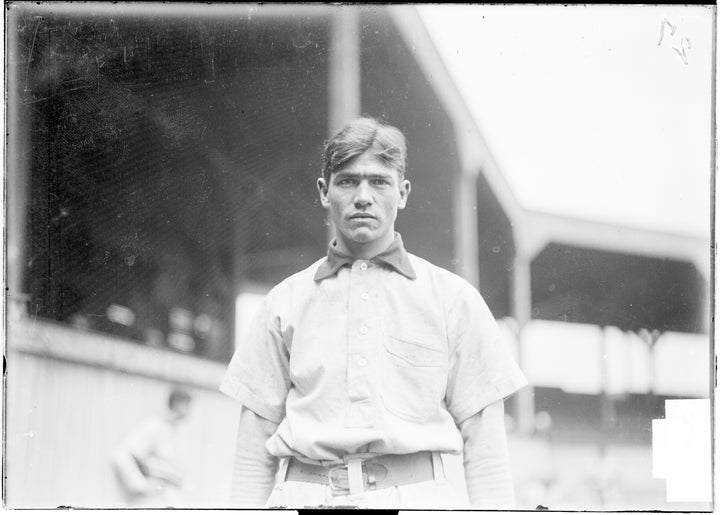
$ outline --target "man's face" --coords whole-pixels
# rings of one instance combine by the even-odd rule
[[[329,184],[322,178],[318,179],[318,186],[322,205],[329,210],[329,216],[336,228],[338,240],[348,250],[370,249],[380,252],[392,242],[397,211],[405,207],[410,190],[410,181],[400,179],[398,171],[386,165],[369,153],[364,153],[337,169],[330,177]]]

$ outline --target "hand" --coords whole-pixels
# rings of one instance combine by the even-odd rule
[[[154,479],[171,485],[179,486],[182,482],[182,476],[178,469],[172,464],[166,461],[155,458],[149,458],[144,461],[145,473],[149,479]]]

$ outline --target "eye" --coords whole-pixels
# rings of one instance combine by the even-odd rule
[[[336,181],[336,184],[340,186],[350,186],[354,184],[354,179],[347,177],[343,177],[345,178],[341,178]]]
[[[383,177],[375,177],[372,181],[373,184],[379,186],[386,186],[390,184],[389,180]]]

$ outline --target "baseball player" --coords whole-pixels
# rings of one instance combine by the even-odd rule
[[[367,508],[484,508],[509,509],[515,505],[508,457],[503,400],[526,384],[525,378],[501,342],[495,320],[478,291],[462,278],[406,251],[401,236],[395,230],[395,219],[408,201],[412,186],[406,178],[406,140],[400,130],[369,117],[352,120],[325,145],[323,175],[317,179],[318,194],[336,233],[325,257],[271,289],[231,360],[220,390],[242,403],[233,477],[232,504],[238,507],[284,507],[355,506]],[[464,496],[446,477],[446,454],[462,454],[470,507],[463,503]]]

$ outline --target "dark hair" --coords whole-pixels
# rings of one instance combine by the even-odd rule
[[[168,405],[171,409],[179,403],[189,403],[191,400],[191,396],[187,391],[180,389],[173,389],[170,394],[168,400]]]
[[[386,165],[397,170],[402,180],[405,173],[407,151],[404,134],[398,129],[369,116],[364,116],[349,122],[331,139],[326,144],[324,150],[324,166],[322,172],[323,178],[329,182],[331,176],[339,168],[354,158],[366,152],[370,153]]]

